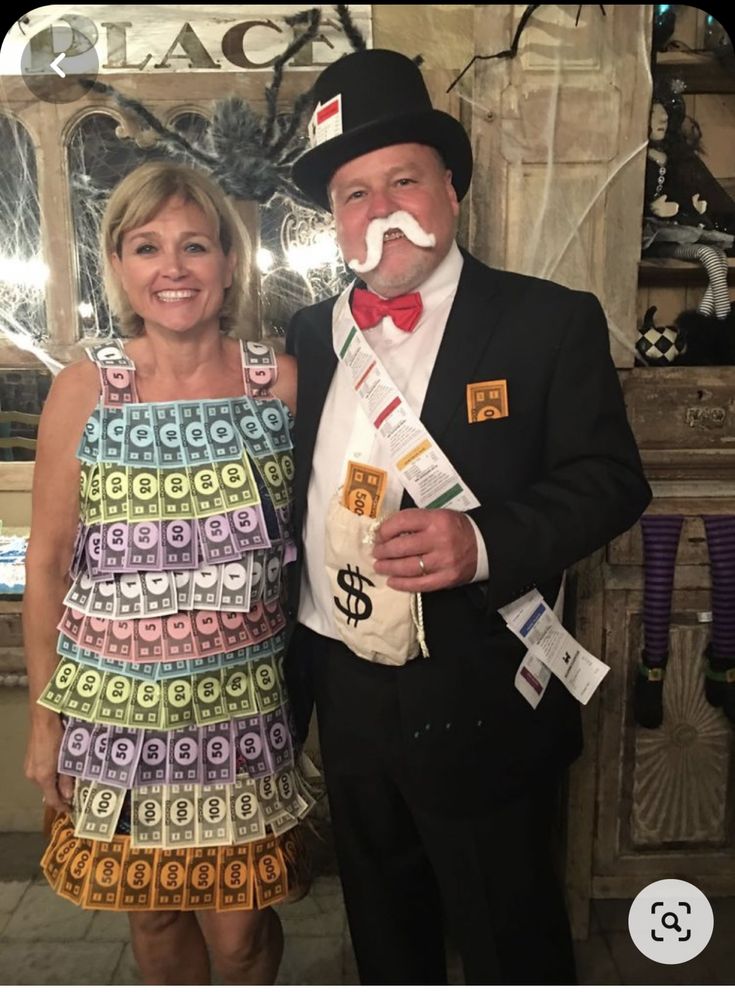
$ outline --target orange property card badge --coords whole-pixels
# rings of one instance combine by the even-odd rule
[[[490,419],[499,419],[509,416],[507,381],[504,379],[477,383],[471,383],[467,385],[467,404],[468,422],[473,423]]]

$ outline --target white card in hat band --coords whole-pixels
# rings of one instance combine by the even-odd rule
[[[309,126],[309,133],[310,147],[314,148],[321,144],[343,134],[341,93],[337,95],[325,103],[319,103],[313,113]]]

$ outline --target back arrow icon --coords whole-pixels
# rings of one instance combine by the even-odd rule
[[[61,52],[50,64],[50,68],[61,78],[65,78],[66,74],[60,67],[59,63],[63,60],[66,54],[65,52]]]

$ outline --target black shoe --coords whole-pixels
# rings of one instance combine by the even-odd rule
[[[705,650],[705,655],[707,662],[705,669],[705,695],[708,702],[713,706],[722,707],[725,714],[730,721],[735,723],[735,657],[716,656],[710,643]]]
[[[658,729],[663,721],[663,684],[668,653],[661,659],[656,666],[651,666],[651,661],[643,650],[635,681],[633,702],[634,718],[637,724],[648,729]]]

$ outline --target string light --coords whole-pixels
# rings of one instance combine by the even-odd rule
[[[319,232],[311,243],[300,245],[293,245],[287,249],[286,257],[291,268],[305,276],[312,270],[327,265],[335,267],[339,258],[339,252],[333,236],[326,232]]]
[[[40,257],[28,259],[13,257],[0,257],[0,281],[7,286],[13,286],[35,290],[42,290],[48,280],[49,274],[49,268]]]
[[[260,247],[256,253],[256,263],[258,268],[261,273],[267,273],[272,269],[275,263],[273,252],[266,248]]]

